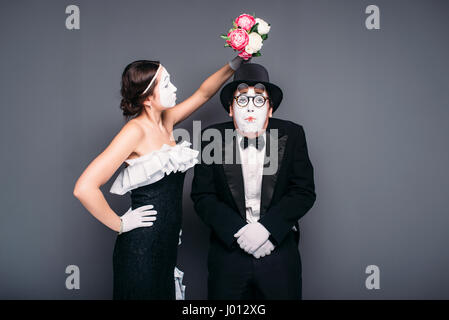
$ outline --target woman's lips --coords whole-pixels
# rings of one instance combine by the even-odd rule
[[[244,119],[245,120],[249,122],[253,122],[257,119],[251,116]]]

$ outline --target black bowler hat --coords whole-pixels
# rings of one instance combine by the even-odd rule
[[[220,92],[220,99],[223,106],[229,114],[229,106],[232,105],[235,90],[239,84],[244,82],[250,86],[260,83],[264,85],[272,102],[273,112],[279,107],[283,97],[283,91],[276,85],[269,82],[269,77],[268,72],[262,65],[253,63],[244,63],[235,71],[233,81],[225,85]]]

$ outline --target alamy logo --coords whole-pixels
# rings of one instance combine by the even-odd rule
[[[380,29],[380,10],[378,6],[374,5],[368,5],[370,6],[366,7],[365,12],[367,14],[371,14],[366,18],[365,22],[365,26],[368,30],[379,29]]]
[[[80,289],[80,271],[78,266],[74,265],[68,265],[65,270],[65,273],[70,275],[66,278],[65,285],[68,290],[79,289]]]
[[[366,279],[365,283],[365,287],[369,290],[376,289],[380,289],[380,270],[378,266],[374,265],[369,265],[368,267],[367,265],[365,272],[366,274],[370,274]]]
[[[192,141],[192,148],[200,151],[200,157],[199,162],[206,164],[241,164],[239,149],[234,141],[238,139],[238,134],[236,129],[224,129],[224,137],[222,131],[214,128],[207,128],[201,135],[201,121],[193,121],[193,140],[191,140],[190,133],[186,129],[178,128],[173,130],[173,135],[175,140]],[[266,131],[266,139],[270,141],[266,144],[267,148],[265,154],[267,155],[264,159],[263,175],[272,175],[276,173],[278,169],[279,163],[278,144],[279,146],[279,134],[277,129],[271,129]],[[202,142],[208,142],[202,149]]]
[[[80,10],[78,6],[74,5],[69,5],[68,7],[67,5],[65,12],[66,14],[70,14],[66,19],[65,24],[67,29],[70,30],[74,30],[72,29],[79,30],[80,28]]]

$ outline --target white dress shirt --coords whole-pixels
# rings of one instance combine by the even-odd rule
[[[244,150],[241,145],[242,144],[243,136],[238,133],[238,143],[242,168],[242,171],[244,183],[245,198],[246,214],[247,223],[256,222],[260,219],[261,192],[263,172],[263,167],[265,155],[265,144],[259,151],[252,143]],[[265,139],[265,133],[262,134],[263,138]]]
[[[265,140],[264,147],[259,150],[251,143],[245,150],[241,147],[243,136],[238,133],[238,143],[242,168],[242,172],[244,183],[246,218],[247,223],[257,222],[260,218],[261,191],[263,174],[263,168],[265,156],[266,140],[266,133],[264,132],[262,136]],[[297,228],[293,225],[292,229],[297,232]]]

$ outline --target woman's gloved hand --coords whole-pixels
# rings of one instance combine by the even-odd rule
[[[121,226],[119,234],[135,229],[135,228],[152,226],[156,218],[157,210],[150,210],[155,206],[151,205],[146,205],[137,208],[133,210],[130,207],[124,215],[120,217],[121,221]]]
[[[234,71],[238,69],[242,63],[249,63],[251,60],[251,58],[247,59],[249,60],[245,60],[241,57],[237,55],[233,60],[229,61],[229,64],[230,66]]]

